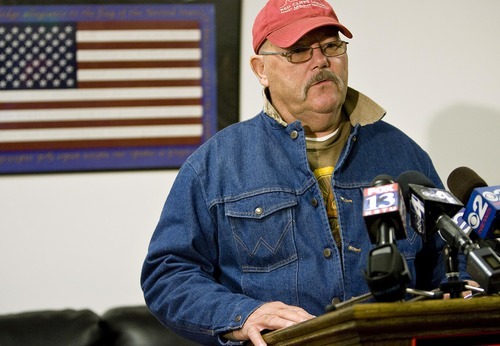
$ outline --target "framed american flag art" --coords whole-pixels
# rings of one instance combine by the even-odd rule
[[[240,0],[213,1],[167,1],[151,3],[70,3],[60,1],[0,3],[0,174],[176,168],[198,147],[219,129],[235,121],[238,113],[239,20]],[[231,11],[232,21],[227,21],[226,11]]]

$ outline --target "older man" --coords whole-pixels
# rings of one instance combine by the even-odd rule
[[[148,306],[162,323],[188,338],[203,344],[238,344],[249,339],[256,345],[265,345],[260,331],[280,329],[309,319],[324,312],[327,305],[370,292],[363,274],[372,245],[362,216],[363,191],[376,176],[383,173],[395,177],[408,170],[421,171],[438,186],[442,184],[428,155],[413,141],[399,130],[381,120],[386,112],[366,96],[348,87],[348,67],[347,44],[340,35],[351,38],[352,34],[338,19],[332,7],[324,0],[269,0],[256,18],[253,29],[253,47],[255,52],[250,65],[264,88],[264,104],[262,112],[252,119],[231,126],[219,132],[188,159],[181,168],[167,200],[144,263],[142,285]],[[396,242],[407,263],[412,279],[409,285],[415,287],[417,281],[426,287],[436,287],[444,277],[444,267],[438,260],[443,243],[438,236],[425,243],[412,229],[407,229],[407,238]],[[417,256],[424,256],[429,264],[421,274],[414,263]]]

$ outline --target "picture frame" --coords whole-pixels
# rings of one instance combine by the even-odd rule
[[[189,155],[220,129],[238,121],[239,85],[240,0],[154,1],[145,4],[137,1],[106,2],[102,1],[52,1],[43,2],[25,1],[0,1],[0,43],[5,51],[0,57],[0,174],[22,174],[156,169],[178,169]],[[26,45],[37,47],[36,51],[17,48]]]

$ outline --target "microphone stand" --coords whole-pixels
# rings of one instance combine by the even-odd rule
[[[392,300],[386,299],[389,297],[383,295],[378,297],[374,295],[372,287],[376,281],[376,288],[385,287],[399,287],[397,291],[401,293],[401,283],[405,282],[407,275],[406,263],[398,251],[391,252],[383,250],[384,256],[384,261],[379,261],[378,255],[369,257],[369,266],[372,270],[364,274],[372,290],[372,292],[353,297],[346,301],[335,304],[327,305],[326,312],[336,311],[348,307],[375,297],[376,300],[387,301],[392,301],[403,300],[401,296],[397,296],[395,300],[393,295],[389,295]],[[411,288],[405,288],[403,292],[417,296],[404,302],[411,302],[429,299],[443,299],[445,293],[449,293],[451,298],[461,298],[461,293],[465,291],[477,292],[464,298],[469,299],[475,296],[479,296],[484,294],[485,290],[481,288],[468,285],[467,282],[459,279],[458,266],[458,250],[447,245],[443,248],[446,270],[447,281],[442,283],[438,289],[428,291]],[[383,232],[380,243],[373,251],[393,244],[389,233]],[[377,272],[372,269],[372,268],[385,268],[385,272]],[[387,262],[392,263],[396,263],[396,266],[387,266]],[[391,267],[391,271],[386,269]]]
[[[326,308],[326,312],[334,311],[351,306],[356,304],[367,300],[375,296],[370,292],[359,296],[353,297],[346,301],[335,304],[328,305]],[[440,290],[428,291],[421,290],[410,288],[406,288],[405,293],[416,295],[417,297],[407,301],[407,302],[425,299],[443,299],[443,294]]]
[[[455,247],[451,248],[448,244],[443,248],[444,256],[444,260],[446,269],[446,273],[447,281],[440,284],[439,289],[444,293],[449,293],[451,298],[461,298],[461,293],[467,290],[465,286],[466,286],[467,282],[459,279],[458,260],[458,251]]]
[[[458,250],[456,247],[452,247],[447,243],[443,249],[444,255],[444,262],[446,269],[446,275],[447,281],[441,283],[438,289],[431,291],[433,292],[442,299],[445,293],[449,294],[451,298],[460,298],[469,299],[475,296],[484,295],[485,291],[483,288],[475,287],[467,284],[467,281],[459,279],[458,260]],[[426,295],[421,295],[408,301],[416,301],[425,299]],[[462,292],[469,291],[476,292],[464,297],[462,297]]]
[[[393,301],[402,300],[406,293],[406,287],[409,282],[411,276],[405,259],[399,251],[395,242],[394,236],[395,232],[394,226],[385,222],[381,222],[378,229],[377,240],[377,246],[370,251],[368,259],[368,267],[364,275],[373,297],[378,301],[388,302]]]

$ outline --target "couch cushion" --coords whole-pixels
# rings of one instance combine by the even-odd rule
[[[155,346],[162,345],[191,346],[198,345],[179,336],[162,325],[150,312],[146,306],[132,306],[130,307],[120,307],[109,310],[102,316],[103,329],[107,330],[109,334],[106,345],[113,346]]]
[[[89,310],[72,310],[68,309],[57,311],[38,311],[9,314],[0,316],[0,345],[5,346],[37,346],[41,345],[62,346],[92,346],[99,345],[100,336],[99,323],[99,318],[96,314]]]

